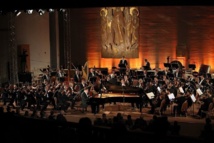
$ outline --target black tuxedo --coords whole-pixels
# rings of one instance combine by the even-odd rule
[[[95,71],[91,72],[89,72],[88,78],[92,84],[93,83],[96,81],[96,77],[97,75]]]
[[[126,68],[128,64],[127,60],[123,59],[121,59],[119,65],[118,65],[120,69],[120,73],[125,74],[126,70]]]
[[[79,74],[74,74],[74,78],[73,76],[74,80],[75,83],[80,83],[81,81],[81,75]]]
[[[151,70],[150,64],[151,63],[147,61],[145,67],[146,69],[144,70]]]
[[[126,67],[128,64],[127,60],[123,59],[121,59],[119,65],[120,68],[126,68]]]
[[[174,73],[174,77],[177,78],[182,78],[182,71],[177,71]]]

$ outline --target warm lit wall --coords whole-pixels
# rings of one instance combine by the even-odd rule
[[[214,18],[213,20],[214,7],[193,7],[171,6],[151,6],[149,7],[139,7],[140,13],[139,46],[139,58],[132,59],[128,59],[131,68],[140,68],[144,63],[144,59],[147,58],[150,62],[152,68],[164,68],[163,63],[167,62],[167,57],[170,56],[170,62],[176,60],[180,61],[187,69],[189,64],[196,63],[196,70],[198,70],[201,64],[206,64],[211,66],[211,71],[214,66],[213,59],[214,59],[213,46],[214,33],[213,26]],[[102,58],[100,52],[101,48],[100,21],[99,8],[88,8],[80,9],[72,9],[71,19],[72,23],[72,32],[71,36],[73,53],[71,58],[74,63],[83,64],[87,61],[89,62],[89,67],[107,67],[110,69],[114,66],[118,67],[119,59],[112,59]]]
[[[139,58],[128,59],[131,68],[140,68],[144,63],[144,59],[147,58],[150,62],[152,68],[158,67],[163,68],[163,63],[167,61],[166,58],[170,55],[170,61],[175,60],[179,60],[186,68],[188,64],[195,63],[197,72],[201,64],[211,65],[211,72],[214,72],[214,50],[213,46],[214,42],[214,31],[213,27],[214,23],[214,6],[204,7],[195,6],[197,7],[173,6],[150,6],[148,7],[139,7],[140,14],[139,41]],[[89,67],[106,67],[110,69],[115,66],[117,67],[120,59],[102,58],[101,55],[100,14],[100,8],[96,8],[79,8],[71,9],[71,14],[70,18],[71,22],[71,34],[70,38],[71,46],[71,62],[78,65],[83,65],[87,60],[89,63]],[[50,38],[49,23],[49,16],[47,13],[41,17],[36,12],[32,15],[22,14],[15,19],[16,31],[16,45],[25,44],[30,44],[30,55],[31,72],[40,73],[39,68],[46,67],[50,62],[50,58],[57,58],[50,55]],[[8,52],[7,48],[8,44],[8,36],[9,32],[7,19],[5,19],[5,16],[1,16],[0,32],[1,42],[0,46],[1,51],[0,56],[1,60],[0,69],[0,75],[1,73],[0,82],[5,81],[8,75],[8,70],[7,66],[8,58]],[[59,38],[62,38],[59,33]]]

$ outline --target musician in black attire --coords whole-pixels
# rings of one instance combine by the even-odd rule
[[[79,70],[77,68],[75,71],[74,77],[73,75],[74,81],[76,83],[80,83],[81,81],[81,75]]]
[[[88,108],[90,98],[89,93],[89,88],[88,87],[84,87],[84,90],[81,94],[81,100],[82,104],[81,102],[82,110],[83,114],[86,110],[87,112],[87,106]]]
[[[210,103],[213,103],[213,99],[212,95],[209,90],[206,90],[206,91],[203,96],[200,100],[201,102],[202,100],[201,106],[198,111],[197,115],[203,118],[207,115],[206,114],[201,112],[203,110],[204,111],[208,111],[208,110]]]
[[[35,94],[36,100],[36,108],[37,110],[41,110],[41,107],[43,100],[44,93],[42,89],[41,88],[37,90]]]
[[[207,83],[206,78],[205,80],[205,75],[201,74],[199,77],[199,83],[197,84],[198,88],[199,88],[203,91],[205,91],[208,84]]]
[[[147,59],[143,60],[145,61],[145,64],[144,69],[147,70],[151,70],[150,63]]]
[[[70,105],[68,101],[69,101],[69,99],[67,95],[66,96],[66,91],[63,89],[62,89],[57,93],[58,95],[57,94],[58,99],[57,97],[57,102],[58,108],[64,111],[65,113]]]
[[[168,88],[171,94],[172,92],[176,98],[177,96],[177,88],[175,86],[173,81],[170,81],[168,85]]]
[[[154,92],[152,93],[156,96],[152,99],[149,99],[148,96],[145,96],[147,101],[147,103],[148,101],[151,107],[151,111],[150,109],[149,113],[153,114],[155,110],[155,106],[153,101],[157,98],[156,97],[158,90],[157,92],[157,88],[154,84],[154,81],[150,80],[151,81],[147,82],[147,85],[145,89],[144,89],[146,94],[147,93]]]
[[[182,78],[183,74],[181,69],[179,68],[177,68],[174,73],[174,77],[177,78]]]
[[[92,113],[95,113],[93,114],[99,113],[100,109],[100,107],[98,106],[102,105],[103,110],[104,108],[104,103],[100,102],[103,100],[98,100],[102,97],[102,93],[105,92],[106,92],[106,88],[102,82],[103,81],[99,78],[98,77],[96,81],[90,89],[90,92],[92,96],[92,98],[90,98],[90,103],[92,111]]]
[[[187,90],[185,94],[182,96],[176,97],[174,101],[174,103],[178,104],[177,105],[173,107],[173,115],[175,116],[177,112],[177,115],[181,116],[185,116],[185,111],[182,111],[182,106],[185,101],[187,101],[188,106],[186,107],[188,108],[192,105],[192,101],[191,97],[190,97],[192,93],[191,90]]]
[[[142,112],[142,108],[144,103],[144,99],[145,97],[143,96],[146,96],[144,92],[144,85],[143,80],[141,77],[138,81],[138,85],[137,83],[136,87],[139,88],[139,93],[138,91],[139,99],[136,103],[135,103],[137,108],[141,110],[139,111]],[[134,107],[134,103],[132,101],[131,106]]]
[[[46,110],[47,106],[51,104],[51,106],[52,104],[55,110],[56,108],[56,103],[55,102],[53,89],[51,86],[51,89],[50,87],[44,97],[43,103],[44,105],[42,110]]]
[[[96,80],[97,73],[96,73],[94,68],[91,68],[89,69],[88,80],[93,84]]]
[[[21,108],[22,110],[27,106],[28,109],[32,108],[30,107],[33,106],[33,109],[36,109],[36,99],[33,91],[32,90],[28,90],[27,88],[23,103],[22,104]]]
[[[126,73],[126,69],[128,65],[128,63],[124,56],[123,56],[119,63],[119,65],[118,65],[120,69],[120,72],[122,75]]]

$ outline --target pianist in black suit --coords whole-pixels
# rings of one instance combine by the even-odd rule
[[[83,112],[87,111],[87,109],[89,102],[90,98],[89,91],[89,87],[84,87],[84,90],[81,94],[81,98],[82,112],[85,113]]]
[[[126,73],[126,69],[128,65],[128,63],[124,56],[123,56],[121,60],[120,61],[119,65],[118,65],[120,69],[120,73],[123,74],[124,74]]]
[[[101,96],[102,98],[102,93],[107,92],[106,88],[102,82],[100,78],[97,78],[96,82],[93,85],[90,90],[90,93],[92,93],[92,98],[90,99],[90,103],[92,111],[92,113],[97,114],[95,113],[99,113],[100,109],[100,107],[98,106],[102,105],[103,110],[104,108],[104,104],[105,104],[102,99]]]

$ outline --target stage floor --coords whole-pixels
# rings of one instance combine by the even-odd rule
[[[102,117],[103,112],[107,115],[107,118],[112,118],[118,114],[116,113],[121,113],[126,120],[127,116],[127,115],[131,115],[134,120],[139,117],[141,116],[142,117],[147,121],[151,120],[154,114],[150,114],[147,112],[151,109],[148,107],[142,108],[142,112],[141,113],[139,109],[135,108],[134,109],[131,107],[131,103],[123,103],[119,102],[115,104],[111,103],[110,105],[109,103],[105,104],[105,108],[103,110],[100,106],[101,111],[99,113],[95,114],[91,113],[91,109],[89,105],[88,110],[88,111],[84,113],[82,113],[80,108],[72,109],[68,108],[67,112],[55,110],[55,114],[58,114],[59,112],[63,112],[64,115],[69,122],[79,122],[79,119],[83,117],[89,117],[92,121],[93,123],[96,118]],[[181,126],[180,134],[186,136],[195,137],[199,137],[205,123],[205,119],[203,118],[204,119],[195,118],[196,113],[198,112],[199,106],[198,104],[194,104],[194,106],[193,106],[188,109],[188,113],[186,117],[182,117],[178,116],[174,117],[175,116],[171,116],[172,111],[172,107],[171,106],[167,108],[167,109],[163,115],[168,117],[168,120],[172,125],[174,121],[178,121],[178,122]],[[48,105],[48,109],[45,112],[47,117],[53,107],[49,106]],[[26,110],[29,110],[30,115],[33,112],[28,109],[25,109],[21,112],[22,116]],[[1,101],[0,106],[4,106],[3,105]],[[212,123],[213,125],[213,121],[212,119]],[[157,116],[159,116],[158,113]],[[77,105],[79,104],[78,102]],[[11,109],[14,110],[16,109]]]

